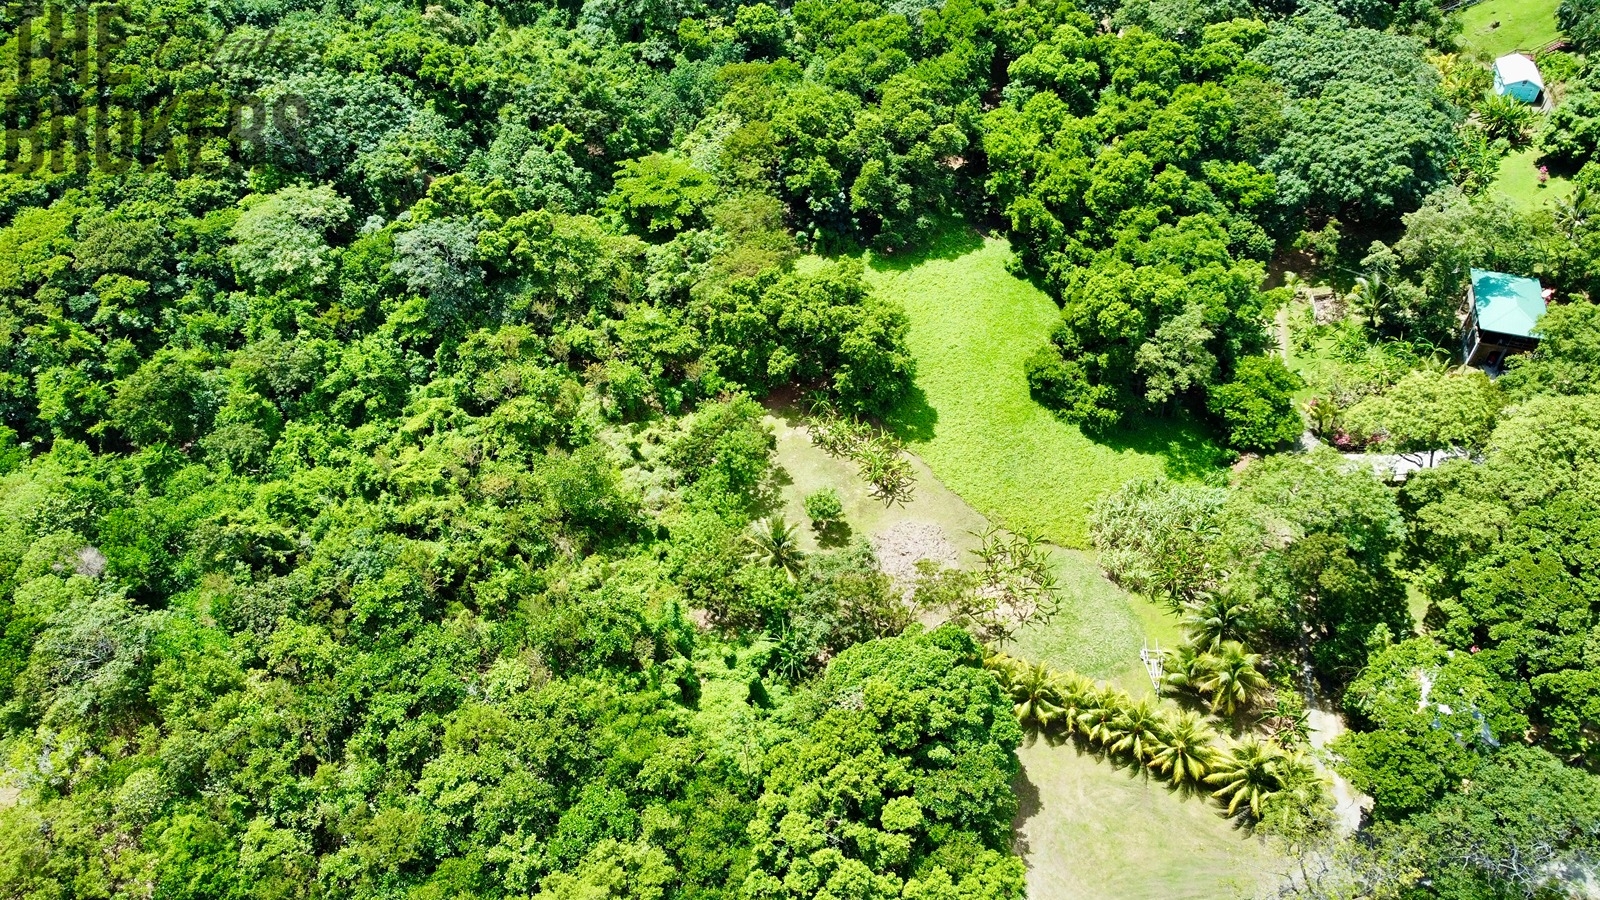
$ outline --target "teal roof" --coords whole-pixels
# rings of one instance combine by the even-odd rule
[[[1471,268],[1470,273],[1478,325],[1480,329],[1514,336],[1531,337],[1537,320],[1547,310],[1541,283],[1536,279]]]

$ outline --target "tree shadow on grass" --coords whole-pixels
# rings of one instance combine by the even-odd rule
[[[872,251],[869,264],[873,270],[888,272],[904,272],[931,260],[953,260],[979,249],[983,246],[984,236],[970,222],[957,218],[951,218],[938,226],[928,240],[914,247]]]
[[[934,439],[939,412],[929,404],[925,391],[914,382],[909,387],[906,398],[884,418],[884,427],[906,444],[926,443]]]
[[[1090,440],[1117,451],[1131,451],[1163,458],[1163,474],[1172,479],[1199,479],[1222,470],[1227,462],[1225,451],[1202,424],[1191,419],[1163,418],[1148,416],[1130,416],[1114,429],[1083,432]]]
[[[1025,825],[1042,809],[1042,801],[1038,787],[1031,780],[1026,769],[1020,767],[1013,781],[1013,789],[1018,801],[1018,807],[1013,822],[1013,850],[1026,861],[1030,850],[1024,830]]]
[[[830,521],[824,526],[820,528],[813,527],[819,546],[825,549],[836,549],[848,546],[853,536],[853,530],[847,521]]]

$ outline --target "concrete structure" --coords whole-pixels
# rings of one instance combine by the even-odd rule
[[[1497,371],[1508,354],[1532,350],[1539,343],[1533,328],[1546,309],[1545,293],[1539,280],[1478,269],[1471,269],[1466,299],[1460,316],[1463,336],[1462,352],[1465,364]]]
[[[1523,54],[1513,53],[1494,60],[1494,91],[1496,95],[1509,95],[1522,102],[1530,104],[1538,104],[1545,87],[1539,69],[1531,58]]]

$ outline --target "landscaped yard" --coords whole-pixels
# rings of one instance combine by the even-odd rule
[[[1522,209],[1535,208],[1549,202],[1570,196],[1574,186],[1570,180],[1554,175],[1541,185],[1539,180],[1538,163],[1541,154],[1537,147],[1529,147],[1509,154],[1503,159],[1495,180],[1490,187],[1491,192],[1505,197]]]
[[[1556,11],[1560,0],[1486,0],[1456,14],[1462,26],[1461,45],[1470,54],[1492,58],[1519,50],[1536,50],[1557,39]]]
[[[1263,879],[1272,876],[1278,861],[1262,842],[1223,819],[1217,806],[1199,797],[1181,797],[1159,780],[1114,765],[1069,745],[1054,747],[1040,741],[1018,751],[1024,769],[1017,782],[1021,810],[1017,822],[1018,847],[1028,866],[1029,897],[1039,900],[1168,900],[1254,896]]]
[[[1192,475],[1213,467],[1216,448],[1195,431],[1164,422],[1145,423],[1103,440],[1093,440],[1031,399],[1023,368],[1023,359],[1047,341],[1058,319],[1057,305],[1039,289],[1005,271],[1009,245],[1001,238],[982,238],[966,228],[953,228],[929,250],[914,258],[878,257],[868,271],[875,289],[903,303],[911,322],[909,344],[916,358],[919,395],[899,410],[890,423],[942,481],[985,516],[1012,530],[1033,532],[1065,547],[1087,546],[1086,509],[1098,496],[1136,477],[1160,474]]]

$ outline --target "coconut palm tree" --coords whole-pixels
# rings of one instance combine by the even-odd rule
[[[1382,324],[1391,305],[1392,297],[1392,289],[1384,273],[1376,271],[1357,277],[1354,285],[1347,297],[1368,321],[1369,327],[1375,330]]]
[[[1010,692],[1014,705],[1014,710],[1020,722],[1026,725],[1030,724],[1041,730],[1049,730],[1065,713],[1061,701],[1062,686],[1060,676],[1043,663],[1037,663],[1018,670],[1011,685]]]
[[[798,527],[789,524],[782,516],[773,516],[763,521],[747,539],[752,560],[784,571],[792,581],[801,571],[804,555],[800,548],[797,535]]]
[[[1278,773],[1283,754],[1277,747],[1251,734],[1240,740],[1230,740],[1228,748],[1216,759],[1212,773],[1205,778],[1206,783],[1218,786],[1211,796],[1226,803],[1228,815],[1236,815],[1242,808],[1248,810],[1252,816],[1259,818],[1264,804],[1281,786]]]
[[[1097,692],[1093,681],[1086,676],[1075,672],[1069,672],[1061,674],[1060,694],[1060,703],[1063,709],[1063,714],[1059,723],[1065,733],[1070,735],[1078,729],[1081,717],[1091,706],[1095,699]]]
[[[1238,641],[1228,641],[1221,644],[1217,651],[1205,654],[1204,671],[1195,681],[1196,689],[1211,695],[1212,713],[1220,712],[1230,717],[1251,705],[1262,690],[1267,687],[1268,682],[1258,669],[1260,655],[1248,652]]]
[[[1153,698],[1148,695],[1137,701],[1123,705],[1116,715],[1112,726],[1118,735],[1108,748],[1110,752],[1126,755],[1141,765],[1147,765],[1162,744],[1165,723]]]
[[[1209,655],[1191,644],[1184,644],[1175,649],[1165,651],[1163,682],[1168,686],[1183,691],[1198,692],[1197,683],[1206,673],[1205,663],[1209,660]]]
[[[1216,734],[1199,714],[1186,709],[1168,722],[1161,745],[1152,758],[1152,766],[1176,784],[1185,787],[1199,784],[1206,778],[1217,755],[1214,745]]]
[[[1226,641],[1236,639],[1240,630],[1241,622],[1247,615],[1250,609],[1247,603],[1223,593],[1206,593],[1189,606],[1189,612],[1183,623],[1189,630],[1191,644],[1213,650]]]
[[[1102,746],[1112,743],[1120,736],[1115,726],[1122,704],[1122,695],[1113,689],[1097,686],[1084,700],[1083,709],[1078,718],[1078,726],[1084,735],[1091,743]]]

